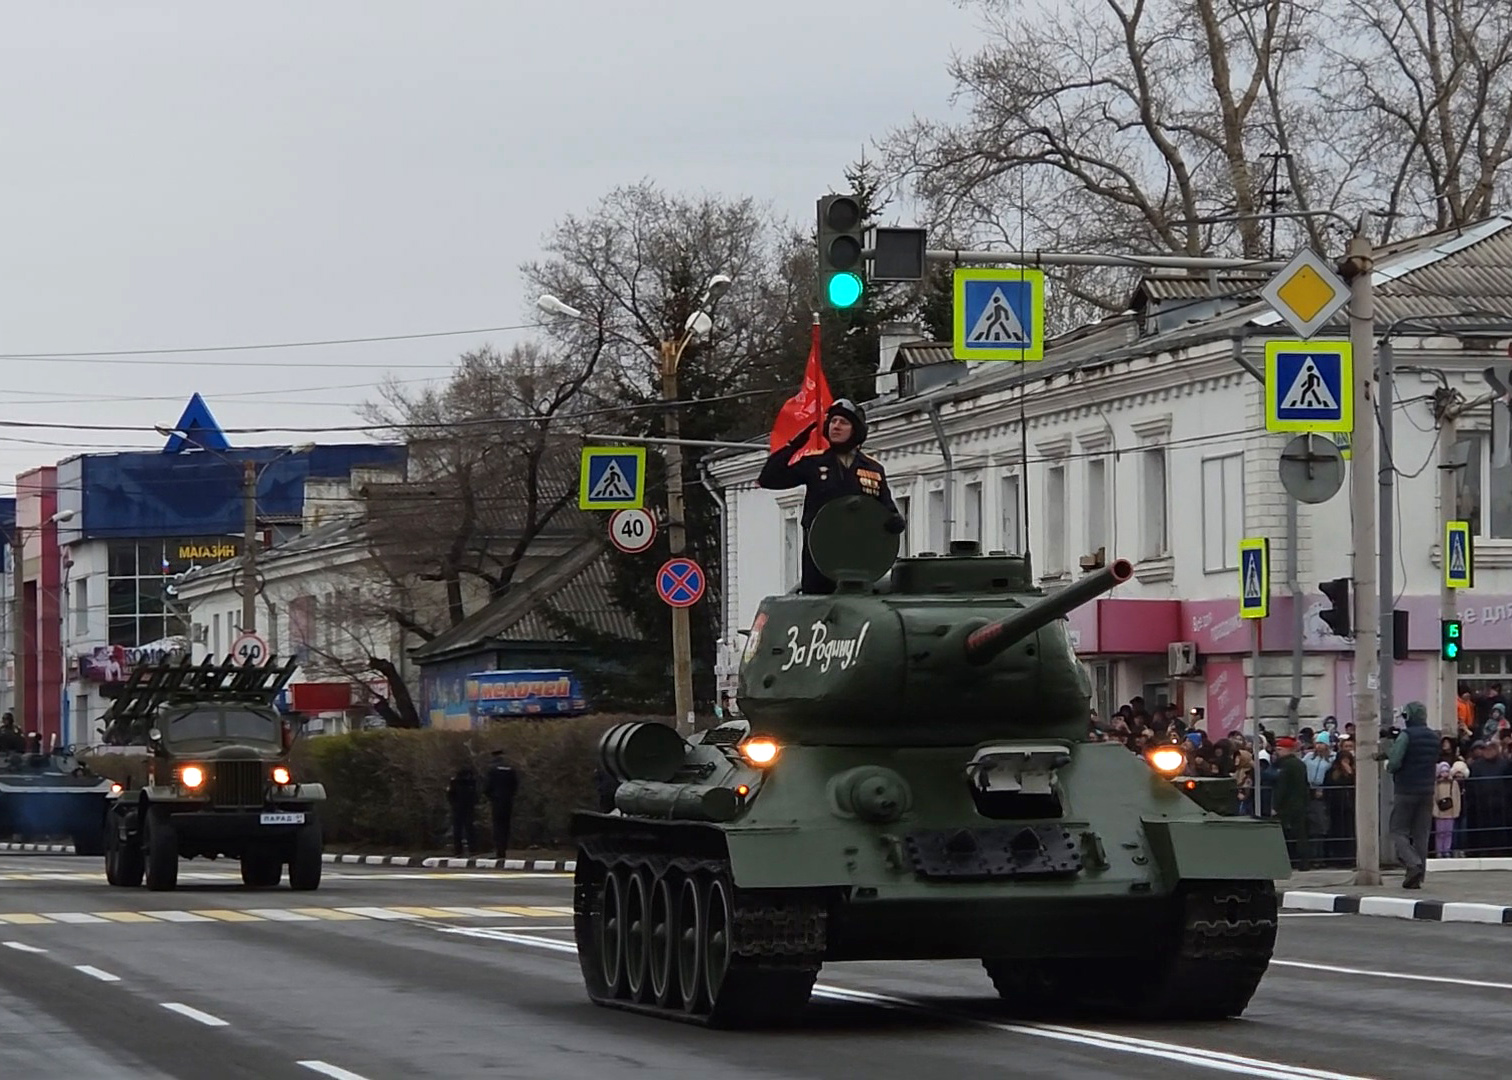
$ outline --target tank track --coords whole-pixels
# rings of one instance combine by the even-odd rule
[[[828,917],[826,895],[816,890],[743,890],[733,887],[728,859],[615,850],[595,847],[595,854],[579,850],[574,888],[574,927],[579,959],[589,997],[596,1004],[712,1027],[757,1027],[791,1022],[807,1004],[824,958]]]
[[[1219,1020],[1243,1014],[1270,963],[1278,928],[1278,904],[1273,881],[1186,882],[1175,895],[1166,951],[1154,956],[1103,960],[1029,961],[983,959],[983,963],[1001,997],[1015,1011],[1025,1015],[1064,1011],[1147,1020]]]

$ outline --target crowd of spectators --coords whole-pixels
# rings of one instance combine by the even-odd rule
[[[1355,853],[1355,786],[1357,753],[1354,724],[1329,715],[1315,724],[1304,725],[1293,735],[1278,735],[1261,724],[1253,744],[1240,729],[1221,734],[1209,733],[1201,708],[1183,713],[1165,704],[1149,707],[1137,696],[1106,721],[1093,717],[1090,736],[1096,741],[1119,741],[1140,754],[1160,744],[1182,744],[1187,753],[1186,773],[1196,777],[1234,777],[1241,813],[1283,817],[1294,864],[1298,869],[1353,866]],[[1478,688],[1461,685],[1456,733],[1441,737],[1434,806],[1433,857],[1512,855],[1512,723],[1508,720],[1509,698],[1498,683]],[[1291,754],[1302,760],[1307,790],[1293,792],[1290,784],[1283,780],[1277,806],[1277,783],[1282,774],[1281,759]],[[1366,749],[1367,759],[1384,756],[1400,722],[1398,717],[1384,729],[1382,747]]]

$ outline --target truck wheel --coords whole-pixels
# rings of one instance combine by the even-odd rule
[[[119,836],[119,819],[114,815],[108,820],[106,839],[106,859],[107,879],[111,885],[126,888],[136,888],[142,884],[145,869],[143,854],[139,844],[131,840],[122,840]]]
[[[282,876],[282,863],[277,852],[264,849],[249,849],[241,856],[241,874],[244,885],[250,888],[266,888],[275,887],[280,883]]]
[[[318,888],[321,880],[323,865],[323,838],[319,821],[304,825],[296,836],[293,853],[289,863],[289,881],[291,889],[298,891],[311,891]]]
[[[179,866],[179,856],[177,838],[172,826],[170,814],[165,808],[154,807],[149,810],[147,818],[146,841],[146,884],[150,891],[169,891],[176,888]]]

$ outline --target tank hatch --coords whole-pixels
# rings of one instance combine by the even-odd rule
[[[890,579],[890,591],[895,594],[930,595],[971,594],[1015,594],[1038,593],[1032,582],[1029,562],[1024,556],[1011,556],[999,551],[983,554],[975,541],[952,541],[948,555],[925,554],[899,560],[893,567]]]

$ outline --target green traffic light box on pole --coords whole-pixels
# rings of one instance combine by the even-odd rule
[[[1462,622],[1458,620],[1441,620],[1441,655],[1444,660],[1457,661],[1460,653],[1462,642]]]
[[[818,273],[821,292],[825,301],[832,309],[849,309],[860,301],[864,291],[864,284],[861,276],[865,226],[859,197],[847,194],[834,194],[821,197],[817,204]]]

